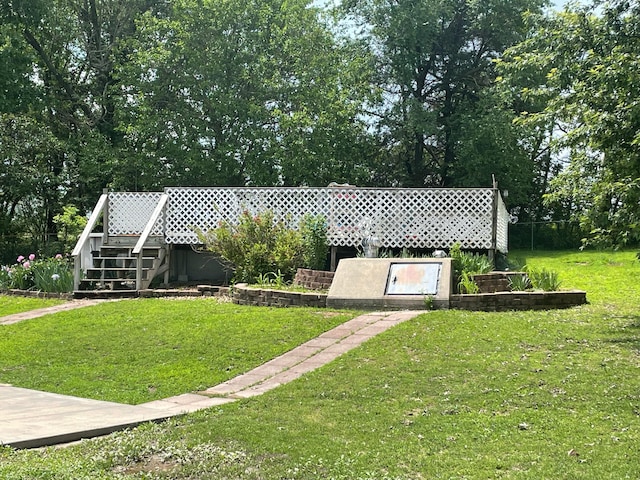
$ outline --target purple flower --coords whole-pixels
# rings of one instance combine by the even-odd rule
[[[21,255],[19,257],[18,255],[17,262],[20,263],[24,260],[25,260],[25,257]]]
[[[55,255],[55,259],[57,259],[58,260],[63,258],[62,254],[59,253]]]
[[[30,263],[29,261],[25,261],[22,265],[24,269],[29,269],[30,267]]]
[[[30,254],[28,258],[29,258],[29,261],[31,261],[35,260],[36,256],[36,255],[32,253],[33,254]]]

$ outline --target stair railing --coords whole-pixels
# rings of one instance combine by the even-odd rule
[[[136,244],[132,252],[137,258],[136,263],[136,290],[142,290],[142,272],[143,254],[144,246],[154,227],[157,221],[162,214],[168,200],[168,195],[165,193],[160,196],[158,203],[155,208]]]
[[[100,197],[87,223],[72,252],[72,256],[74,260],[74,291],[78,290],[82,274],[81,253],[88,241],[92,232],[100,217],[104,214],[106,218],[107,213],[105,212],[108,202],[108,193],[103,193]]]

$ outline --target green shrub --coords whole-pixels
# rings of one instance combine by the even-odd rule
[[[234,282],[242,282],[255,283],[259,277],[272,272],[280,271],[284,279],[292,279],[297,268],[303,264],[303,245],[300,233],[290,228],[282,221],[275,221],[273,213],[267,210],[254,216],[245,210],[240,217],[238,226],[223,220],[217,228],[206,232],[196,231],[197,235],[207,250],[219,256],[227,262],[229,267],[234,270]]]
[[[303,218],[300,224],[300,231],[302,236],[303,254],[303,267],[318,270],[323,270],[326,265],[328,249],[327,230],[326,218],[322,215],[316,215],[306,214]]]
[[[52,221],[56,224],[58,232],[58,240],[60,241],[65,252],[71,252],[88,221],[86,217],[78,214],[78,208],[72,205],[67,205],[63,207],[63,213],[54,216]]]

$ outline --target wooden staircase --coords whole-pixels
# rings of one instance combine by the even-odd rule
[[[74,293],[74,298],[102,298],[133,297],[138,296],[139,290],[147,289],[155,277],[168,271],[169,266],[168,257],[168,247],[164,245],[153,245],[145,246],[139,255],[133,253],[135,244],[121,244],[115,243],[101,246],[98,251],[92,254],[91,266],[84,269],[83,276],[80,280],[79,287]],[[137,285],[138,269],[141,283]]]

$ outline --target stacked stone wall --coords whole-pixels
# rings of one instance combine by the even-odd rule
[[[334,277],[334,272],[299,268],[296,273],[294,280],[294,284],[310,289],[317,290],[328,290],[330,287]]]
[[[450,301],[450,308],[454,309],[484,311],[534,310],[562,309],[580,305],[587,303],[586,292],[577,290],[573,291],[537,292],[503,292],[457,295],[452,295]]]
[[[232,294],[232,302],[241,305],[290,307],[291,306],[326,307],[326,301],[327,295],[319,293],[285,291],[272,289],[260,289],[248,287],[246,284],[237,284],[233,287]]]

